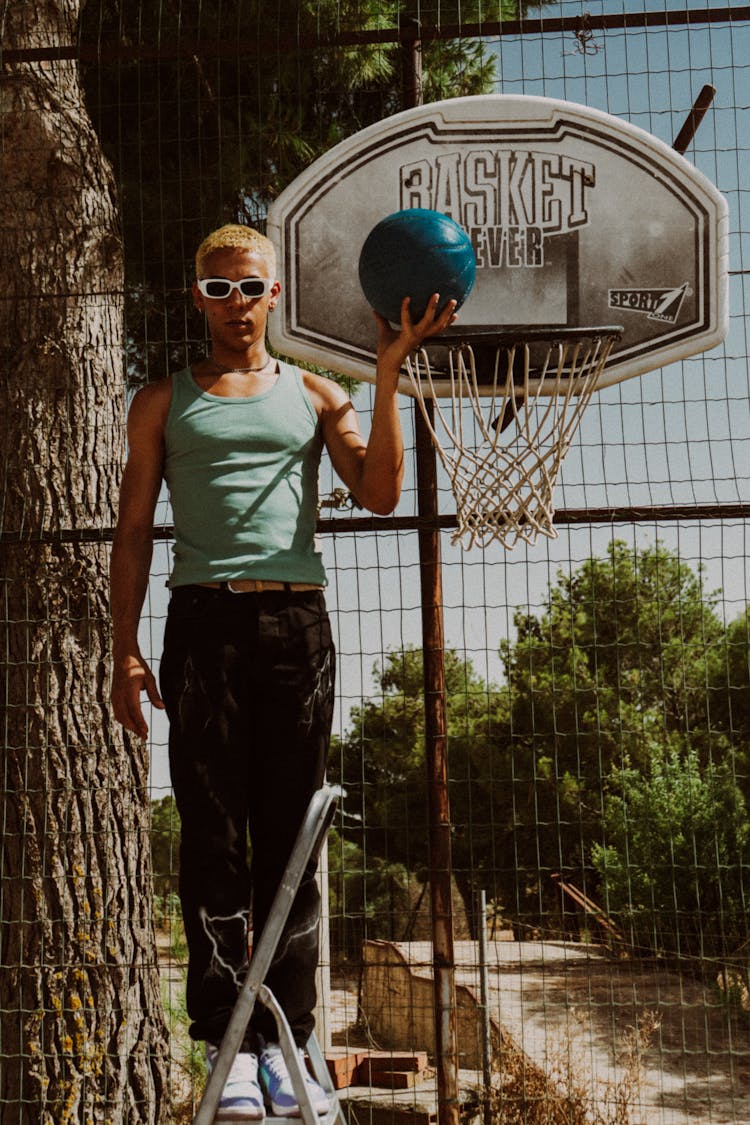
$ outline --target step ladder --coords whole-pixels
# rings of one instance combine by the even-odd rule
[[[256,1003],[260,1001],[275,1016],[280,1043],[301,1113],[294,1118],[269,1116],[269,1123],[299,1125],[300,1119],[307,1125],[347,1125],[322,1052],[314,1032],[309,1038],[306,1049],[314,1076],[325,1091],[329,1101],[328,1114],[318,1114],[311,1103],[304,1077],[304,1068],[285,1015],[272,993],[263,982],[268,972],[308,861],[318,855],[333,819],[336,802],[342,794],[340,787],[325,785],[312,796],[262,934],[253,951],[247,975],[239,994],[192,1125],[213,1125],[223,1089],[242,1042]]]

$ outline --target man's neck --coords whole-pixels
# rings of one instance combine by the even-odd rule
[[[192,366],[193,378],[204,391],[216,396],[226,398],[241,398],[250,397],[264,392],[272,386],[278,377],[277,362],[271,358],[261,371],[249,371],[236,368],[227,370],[220,368],[210,360],[206,359]]]
[[[251,373],[263,371],[271,365],[271,358],[264,343],[250,348],[235,352],[227,348],[213,347],[207,359],[208,363],[214,366],[218,373],[230,372]]]

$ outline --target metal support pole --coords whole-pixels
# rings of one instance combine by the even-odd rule
[[[424,672],[425,750],[428,780],[429,832],[429,869],[431,896],[436,1051],[439,1125],[457,1125],[459,1118],[459,1089],[452,892],[451,827],[448,787],[446,700],[440,532],[436,530],[419,530],[419,542]],[[421,517],[437,515],[437,484],[436,457],[429,431],[416,400],[414,406],[417,454],[418,509]]]
[[[405,109],[416,107],[423,103],[422,81],[422,55],[421,32],[419,20],[412,17],[406,17],[401,20],[399,29],[401,46],[403,105]]]
[[[707,83],[701,90],[686,120],[674,141],[672,147],[680,154],[684,154],[694,138],[695,134],[711,104],[716,93],[716,89]]]
[[[328,841],[327,836],[321,848],[316,876],[321,901],[319,935],[320,956],[316,974],[316,1006],[314,1012],[316,1036],[323,1051],[329,1051],[332,1045],[332,1028],[331,1015],[332,1007],[331,984],[330,917],[329,888],[329,864]]]
[[[484,1096],[483,1117],[484,1125],[493,1125],[493,1110],[491,1093],[492,1087],[492,1052],[487,939],[487,911],[485,890],[480,890],[479,895],[478,928],[478,944],[480,975],[480,997],[482,1012],[482,1059]]]
[[[448,791],[446,699],[444,652],[444,629],[440,537],[436,522],[423,526],[418,532],[422,613],[425,720],[425,750],[428,779],[429,825],[429,859],[432,923],[436,1053],[439,1125],[459,1125],[459,1086],[454,945],[451,876],[450,811]],[[416,399],[414,405],[418,502],[420,519],[435,521],[438,513],[437,459],[428,428]],[[418,21],[410,20],[401,24],[402,68],[405,109],[422,103],[420,28]]]

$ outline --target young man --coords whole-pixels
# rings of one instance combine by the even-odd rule
[[[319,458],[325,446],[338,475],[364,508],[387,515],[398,502],[403,474],[403,448],[397,401],[399,370],[408,353],[452,322],[454,302],[438,315],[436,294],[422,320],[412,324],[406,300],[399,332],[378,316],[377,381],[369,442],[363,439],[353,406],[338,384],[273,359],[266,348],[266,320],[281,295],[272,243],[248,227],[229,225],[209,235],[197,252],[193,304],[207,317],[211,354],[169,379],[145,387],[134,397],[128,424],[129,454],[123,478],[111,569],[114,663],[112,699],[117,720],[141,738],[147,735],[140,694],[170,715],[170,774],[181,819],[180,893],[189,953],[187,1000],[193,1038],[206,1040],[209,1065],[221,1041],[247,965],[247,924],[251,899],[254,932],[260,934],[311,795],[323,782],[333,706],[334,653],[324,599],[325,572],[315,538]],[[313,1029],[319,898],[312,865],[303,880],[266,983],[282,1005],[300,1049]],[[224,1093],[217,1120],[256,1120],[265,1116],[264,1101],[277,1115],[298,1112],[272,1017],[258,1005]],[[160,677],[163,699],[137,644],[137,630],[149,576],[154,512],[163,477],[169,486],[175,525],[174,568]],[[310,1079],[318,1112],[327,1110],[324,1092]],[[252,871],[247,869],[247,829],[252,841]]]

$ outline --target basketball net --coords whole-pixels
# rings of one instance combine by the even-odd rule
[[[497,540],[510,550],[521,540],[533,545],[539,534],[555,539],[553,495],[560,468],[619,330],[609,328],[580,331],[563,330],[540,347],[536,332],[497,342],[489,371],[479,371],[473,343],[438,342],[448,348],[448,368],[438,372],[433,358],[422,348],[407,361],[408,375],[442,464],[448,474],[456,504],[458,524],[451,541],[467,549],[476,544],[487,546]],[[435,421],[425,403],[428,398],[433,400]],[[436,392],[435,382],[439,377],[441,388]]]

